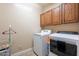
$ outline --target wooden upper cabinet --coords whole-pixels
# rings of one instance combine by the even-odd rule
[[[45,26],[45,14],[41,14],[40,17],[40,26],[43,27]]]
[[[55,25],[61,24],[61,6],[57,6],[57,7],[52,9],[52,24]]]
[[[51,13],[52,13],[50,9],[49,11],[45,12],[45,25],[47,26],[51,25]]]
[[[40,21],[41,27],[47,26],[51,25],[51,10],[48,11],[40,15]]]
[[[74,3],[67,3],[63,4],[62,10],[63,12],[62,11],[63,16],[62,16],[64,19],[64,23],[68,23],[77,22],[78,20],[78,4]]]
[[[41,14],[40,17],[40,21],[41,27],[43,27],[53,25],[57,25],[61,24],[70,23],[79,22],[79,4],[77,3],[64,3],[66,4],[62,4],[56,7],[51,9],[52,10],[48,10],[47,12]]]

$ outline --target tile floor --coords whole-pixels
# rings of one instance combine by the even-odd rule
[[[36,56],[32,50],[28,52],[21,55],[22,56]]]
[[[33,51],[34,50],[30,50],[30,51],[17,54],[13,54],[12,56],[36,56]]]

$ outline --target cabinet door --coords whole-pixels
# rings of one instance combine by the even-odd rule
[[[41,27],[44,27],[45,25],[45,14],[41,14],[40,17],[40,23]]]
[[[55,25],[61,24],[61,6],[57,6],[56,8],[52,9],[52,24]]]
[[[51,24],[51,10],[50,10],[46,12],[45,13],[45,22],[46,26],[52,25]]]
[[[78,17],[78,5],[74,3],[67,3],[63,4],[63,10],[64,8],[63,14],[64,12],[63,16],[64,14],[64,23],[68,23],[77,22],[78,20],[77,15]]]

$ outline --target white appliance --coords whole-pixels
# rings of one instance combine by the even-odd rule
[[[79,56],[79,33],[78,35],[74,34],[69,34],[65,33],[67,34],[63,33],[54,33],[49,36],[51,40],[55,40],[58,41],[56,40],[62,41],[67,43],[76,45],[77,47],[77,56]],[[49,56],[56,56],[56,54],[50,51]],[[72,47],[72,49],[73,49],[73,48]],[[73,52],[73,51],[72,50],[72,52]],[[57,53],[57,52],[56,51],[56,53]]]
[[[39,33],[35,33],[34,35],[33,42],[33,51],[34,51],[36,55],[41,56],[46,56],[50,53],[49,52],[48,46],[49,47],[48,45],[44,40],[45,37],[49,36],[50,33],[51,35],[51,31],[49,30],[44,30]]]

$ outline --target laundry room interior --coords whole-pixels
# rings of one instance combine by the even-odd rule
[[[0,3],[0,56],[79,56],[79,3]]]

